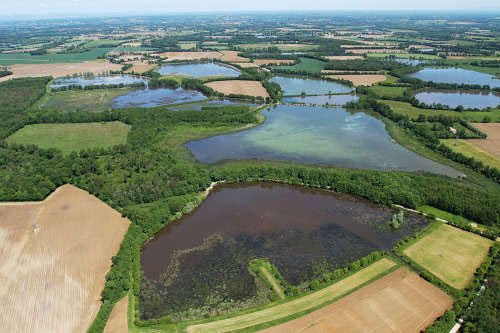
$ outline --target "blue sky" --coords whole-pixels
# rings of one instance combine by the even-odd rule
[[[114,0],[2,0],[0,19],[11,18],[18,16],[47,17],[102,15],[143,14],[161,14],[171,12],[227,11],[260,10],[414,10],[476,10],[480,11],[491,10],[500,10],[500,1],[496,0],[422,0],[414,1],[392,0],[358,0],[354,1],[336,0],[256,0],[246,1],[224,0]]]

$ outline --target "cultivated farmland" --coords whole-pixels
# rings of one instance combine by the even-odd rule
[[[111,257],[116,254],[129,224],[128,220],[121,217],[119,213],[86,192],[70,185],[64,185],[58,189],[43,202],[13,203],[0,204],[1,223],[0,228],[0,303],[2,307],[0,314],[0,324],[4,332],[23,332],[52,333],[83,332],[87,330],[98,311],[101,304],[100,295],[103,288],[105,275],[111,265]]]
[[[28,125],[19,130],[9,137],[5,141],[19,144],[30,145],[36,145],[44,149],[54,148],[59,149],[65,154],[75,151],[94,148],[106,148],[125,143],[130,126],[118,121],[114,122],[100,123],[73,123],[51,124],[40,124]]]
[[[226,80],[224,81],[213,81],[205,84],[209,87],[213,89],[218,92],[228,95],[234,94],[235,95],[242,95],[260,97],[270,97],[267,91],[259,81],[237,80]]]
[[[335,283],[330,286],[300,298],[259,311],[230,318],[203,324],[193,325],[187,328],[187,332],[191,333],[196,332],[228,332],[251,327],[283,319],[314,308],[334,300],[340,297],[389,270],[395,266],[395,262],[384,258],[346,278]]]
[[[13,73],[13,75],[7,76],[0,79],[6,80],[11,78],[32,77],[52,76],[53,78],[83,73],[89,73],[98,74],[111,71],[117,71],[121,69],[121,65],[115,64],[108,62],[95,60],[97,61],[89,61],[73,63],[57,63],[35,64],[16,64],[8,67]]]
[[[164,52],[159,54],[160,57],[165,58],[165,61],[173,61],[180,60],[187,61],[192,60],[213,59],[217,59],[223,56],[220,52],[214,51],[198,52],[194,52]]]
[[[104,333],[124,333],[128,332],[128,295],[115,304],[104,329]]]
[[[451,297],[436,287],[404,268],[399,269],[375,281],[334,303],[297,319],[288,322],[262,331],[266,333],[291,332],[354,332],[366,331],[383,333],[388,332],[421,332],[448,309],[452,306],[453,301]]]
[[[327,78],[343,80],[351,81],[355,86],[370,86],[376,83],[385,81],[386,79],[385,75],[379,74],[359,74],[357,75],[328,75],[326,76]]]
[[[432,231],[421,239],[404,250],[403,253],[420,265],[454,288],[463,289],[469,284],[475,271],[480,265],[486,256],[490,247],[493,242],[488,239],[472,233],[464,231],[446,224],[438,224]]]
[[[475,123],[472,125],[488,135],[486,139],[471,139],[467,140],[475,145],[479,148],[497,157],[500,157],[500,123]]]

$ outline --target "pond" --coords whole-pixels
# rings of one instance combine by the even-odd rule
[[[162,75],[176,75],[196,77],[209,77],[214,76],[235,77],[239,76],[240,72],[235,68],[224,65],[213,63],[190,63],[188,64],[168,64],[160,66],[159,73]]]
[[[330,270],[343,266],[376,250],[388,250],[400,239],[424,227],[428,223],[422,216],[405,214],[405,222],[401,228],[396,230],[391,229],[387,223],[395,212],[384,206],[376,205],[356,197],[322,190],[272,183],[248,183],[217,186],[197,210],[166,227],[143,248],[141,260],[143,273],[141,288],[141,311],[145,319],[202,307],[215,307],[225,302],[239,306],[243,303],[253,305],[267,301],[259,298],[259,290],[252,275],[248,271],[248,262],[254,258],[267,258],[276,266],[287,281],[294,285],[311,280],[320,266]]]
[[[108,76],[87,76],[69,77],[57,78],[50,84],[50,88],[57,88],[73,86],[79,86],[84,87],[98,85],[130,85],[144,83],[146,86],[147,80],[143,78],[135,76],[129,75],[110,75]]]
[[[275,76],[269,80],[278,84],[280,84],[285,96],[294,96],[301,95],[303,92],[308,95],[325,95],[330,93],[339,94],[347,94],[353,91],[353,88],[343,84],[326,80],[312,79],[307,79],[292,77]]]
[[[500,87],[500,79],[497,79],[490,74],[481,73],[476,71],[468,70],[460,68],[425,68],[408,76],[425,81],[432,81],[438,83],[463,84],[480,85],[488,85],[492,88],[496,87]]]
[[[212,99],[214,100],[209,100],[198,102],[189,103],[171,106],[168,110],[176,111],[193,110],[200,111],[205,107],[228,106],[243,106],[256,107],[257,104],[246,102],[241,100],[221,99]]]
[[[441,104],[449,106],[451,108],[455,108],[460,105],[467,109],[471,109],[475,108],[482,109],[489,107],[495,107],[500,105],[500,95],[492,92],[481,92],[459,91],[449,91],[429,90],[415,94],[416,99],[428,105],[437,104]]]
[[[112,108],[116,109],[121,108],[130,108],[135,107],[142,108],[146,108],[179,103],[186,102],[200,101],[208,99],[203,94],[197,91],[190,90],[186,90],[182,88],[173,89],[165,88],[160,88],[158,89],[149,89],[135,90],[130,92],[125,95],[119,96],[112,100]]]
[[[324,105],[328,104],[329,105],[337,105],[342,106],[349,102],[357,101],[359,98],[355,95],[320,95],[316,96],[303,96],[284,97],[282,101],[286,103],[299,104],[305,104]]]
[[[231,159],[254,159],[292,161],[304,163],[327,164],[343,167],[384,170],[425,171],[452,176],[462,175],[453,169],[423,157],[394,142],[387,133],[384,123],[372,116],[362,112],[349,112],[342,108],[329,108],[314,106],[279,105],[275,108],[266,109],[262,113],[266,118],[264,123],[250,129],[230,134],[216,136],[187,143],[187,147],[198,160],[204,163],[211,163]]]

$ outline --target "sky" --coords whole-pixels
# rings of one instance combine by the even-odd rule
[[[246,11],[267,10],[271,11],[282,10],[412,10],[474,10],[479,11],[500,10],[500,0],[420,0],[416,1],[394,0],[357,0],[353,1],[339,0],[253,0],[249,1],[227,0],[16,0],[1,0],[0,19],[12,19],[25,17],[38,18],[91,16],[122,15],[163,14],[173,12],[237,11]]]

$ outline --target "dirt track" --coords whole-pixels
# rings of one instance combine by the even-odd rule
[[[110,269],[111,257],[117,253],[120,244],[129,224],[128,220],[121,217],[119,213],[86,192],[70,185],[65,185],[59,188],[44,201],[38,203],[16,204],[0,203],[0,326],[4,332],[54,333],[85,332],[95,317],[100,307],[100,295],[103,287],[106,272]]]
[[[419,332],[425,328],[452,306],[452,298],[434,286],[404,268],[401,268],[366,286],[334,303],[302,317],[261,331],[267,333],[290,332],[395,332]]]
[[[488,135],[486,139],[471,139],[465,140],[472,143],[483,150],[497,157],[500,157],[500,123],[475,123],[472,125]]]
[[[211,88],[218,92],[222,93],[226,95],[234,94],[238,94],[250,96],[263,97],[270,97],[267,91],[262,85],[259,81],[237,80],[227,80],[223,81],[213,81],[205,84]]]

